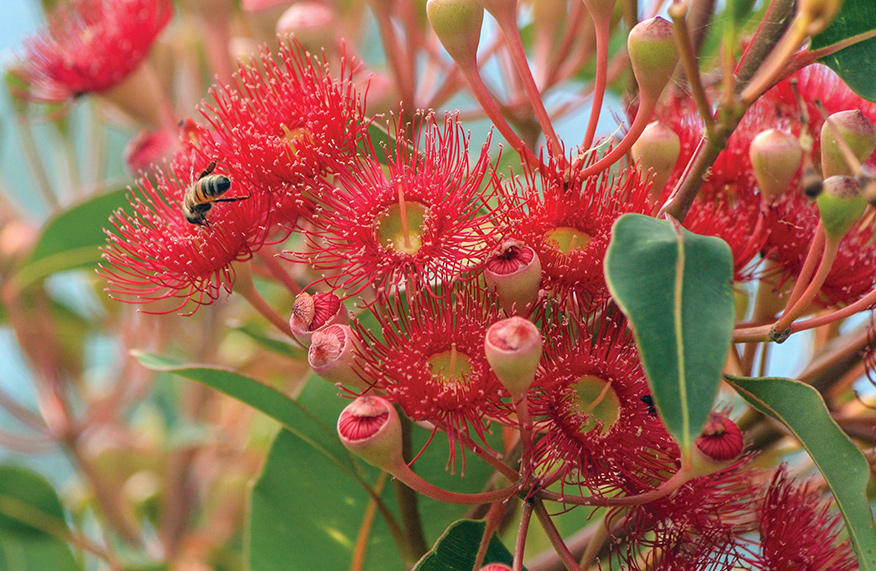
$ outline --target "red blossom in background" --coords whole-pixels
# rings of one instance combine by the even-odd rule
[[[173,3],[169,0],[73,0],[59,5],[58,9],[50,16],[47,29],[25,42],[23,79],[28,85],[28,98],[43,102],[64,102],[90,92],[102,92],[116,85],[137,68],[147,55],[152,43],[168,22],[173,12]]]
[[[153,171],[154,181],[142,178],[129,197],[132,212],[119,209],[110,220],[115,230],[107,232],[107,244],[102,251],[108,264],[101,266],[100,273],[109,280],[108,292],[120,300],[133,303],[148,303],[174,297],[180,301],[176,306],[158,312],[176,311],[184,307],[191,301],[198,305],[212,303],[224,289],[229,294],[235,277],[232,262],[249,260],[265,240],[270,220],[269,196],[256,188],[243,188],[233,179],[227,198],[250,195],[249,199],[216,205],[209,211],[208,224],[201,226],[186,222],[182,209],[183,195],[201,171],[164,168]],[[199,169],[206,167],[208,159],[200,157]],[[225,171],[220,163],[214,174],[221,174]]]
[[[456,118],[448,115],[440,126],[431,115],[417,120],[411,137],[405,134],[405,127],[398,126],[397,141],[382,162],[373,146],[364,160],[338,173],[335,192],[321,196],[311,219],[314,228],[307,235],[312,251],[301,255],[316,271],[328,274],[324,281],[353,295],[370,286],[382,296],[409,282],[427,284],[450,282],[478,269],[495,243],[495,228],[488,223],[489,195],[482,184],[485,177],[493,176],[487,151],[489,143],[484,144],[477,162],[471,166],[468,155],[468,140]]]

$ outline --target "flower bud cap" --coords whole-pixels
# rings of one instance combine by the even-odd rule
[[[660,197],[674,169],[679,156],[681,147],[679,136],[671,129],[658,121],[654,121],[646,126],[641,135],[631,147],[631,153],[634,160],[638,162],[639,172],[645,177],[650,170],[652,174],[652,188],[651,193],[652,203],[656,203]]]
[[[402,436],[401,423],[397,413],[391,403],[382,397],[370,396],[363,396],[356,399],[344,409],[339,417],[337,427],[339,437],[344,446],[370,464],[391,473],[400,465],[404,464],[402,456]]]
[[[765,202],[770,203],[776,200],[787,190],[797,173],[802,163],[802,148],[798,139],[789,133],[780,132],[774,129],[770,129],[760,133],[752,140],[749,151],[749,156],[755,177]]]
[[[817,196],[817,204],[823,226],[827,235],[832,238],[842,238],[851,228],[865,210],[867,203],[861,188],[857,179],[849,176],[834,176],[824,180],[823,191]]]
[[[339,297],[333,293],[327,292],[319,292],[313,295],[306,292],[302,292],[297,295],[291,311],[290,328],[295,337],[303,344],[309,346],[313,332],[329,324],[346,324],[349,320],[344,306]]]
[[[521,317],[515,316],[495,323],[488,329],[485,340],[485,352],[489,364],[500,381],[516,400],[522,397],[534,380],[539,361],[541,357],[543,342],[541,333],[533,323]]]
[[[700,476],[709,474],[725,468],[735,460],[743,453],[745,445],[743,435],[738,426],[724,412],[712,412],[709,417],[700,435],[695,441],[693,458],[694,470]]]
[[[845,157],[842,148],[837,140],[837,131],[859,161],[864,163],[872,154],[876,146],[876,128],[870,120],[859,110],[849,110],[833,114],[822,126],[821,135],[821,153],[822,173],[825,178],[837,175],[851,175],[855,174]]]
[[[542,277],[541,272],[542,268],[537,254],[532,248],[517,240],[510,239],[505,241],[493,251],[484,268],[484,278],[488,287],[496,292],[499,298],[499,303],[508,315],[526,313],[537,300]]]
[[[446,50],[459,65],[476,65],[484,8],[479,0],[428,0],[426,6],[427,17],[435,33]]]
[[[310,347],[308,351],[308,362],[315,373],[327,381],[352,386],[363,391],[369,387],[368,383],[356,372],[360,369],[354,360],[359,349],[359,341],[355,332],[347,325],[332,324],[324,327],[313,333]]]
[[[678,62],[678,56],[674,45],[672,33],[672,24],[660,16],[643,21],[634,26],[628,37],[628,51],[634,75],[639,87],[641,97],[655,103],[674,72]]]

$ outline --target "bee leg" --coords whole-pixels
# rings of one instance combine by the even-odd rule
[[[245,200],[251,197],[253,195],[246,195],[248,196],[229,198],[216,199],[211,202],[235,202]]]
[[[216,167],[218,161],[214,160],[209,163],[204,171],[202,171],[198,178],[198,180],[202,179],[203,178],[213,172],[213,171]]]

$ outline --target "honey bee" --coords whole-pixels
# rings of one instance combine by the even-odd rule
[[[215,175],[211,174],[216,167],[217,161],[210,162],[204,171],[199,176],[186,190],[182,204],[183,214],[189,223],[200,225],[208,224],[206,215],[215,202],[234,202],[244,200],[251,197],[219,198],[228,191],[231,185],[230,179],[223,175]]]

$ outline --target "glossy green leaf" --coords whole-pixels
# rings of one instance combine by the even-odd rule
[[[29,285],[54,273],[67,270],[96,266],[101,257],[100,247],[106,243],[104,228],[108,226],[108,220],[111,214],[120,208],[128,207],[127,197],[128,191],[124,189],[101,195],[79,204],[49,220],[45,226],[32,252],[26,261],[13,277],[20,289],[24,289]]]
[[[288,396],[256,380],[225,369],[182,364],[164,357],[134,351],[134,355],[143,366],[153,370],[173,373],[208,386],[247,404],[275,420],[330,458],[334,459],[336,464],[350,468],[349,455],[336,437],[334,423],[337,417],[329,425],[325,424],[309,410]],[[325,383],[331,392],[336,392],[335,388]]]
[[[698,236],[667,221],[636,214],[627,214],[618,219],[612,230],[612,236],[605,260],[606,279],[613,298],[632,323],[638,347],[657,408],[667,427],[679,444],[683,454],[688,454],[713,405],[731,338],[735,311],[731,285],[733,270],[732,254],[727,244],[718,238]]]
[[[0,569],[15,571],[43,571],[49,569],[56,571],[81,570],[70,548],[64,540],[70,533],[66,522],[63,508],[57,495],[49,483],[40,476],[22,468],[11,466],[0,466]]]
[[[432,549],[415,566],[414,571],[471,571],[476,561],[476,557],[486,530],[486,520],[461,520],[452,524],[440,538]],[[495,535],[491,539],[484,560],[483,564],[502,563],[510,566],[513,562],[513,556]]]
[[[845,48],[833,54],[823,57],[819,61],[827,65],[839,74],[849,87],[862,97],[871,101],[876,101],[876,74],[872,73],[876,65],[876,38],[870,38]],[[842,7],[833,22],[820,34],[812,38],[811,49],[818,50],[836,44],[854,36],[876,30],[876,3],[871,0],[844,0]]]
[[[866,491],[870,473],[868,462],[860,451],[832,419],[820,395],[813,387],[801,382],[782,378],[744,378],[727,376],[727,380],[748,403],[761,412],[786,426],[807,451],[825,479],[841,511],[862,570],[876,570],[876,531]]]

